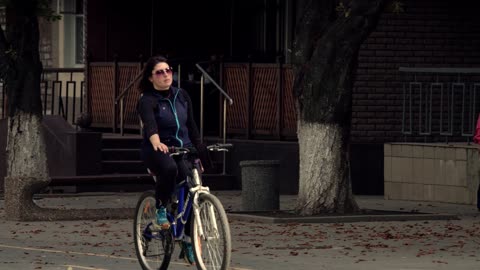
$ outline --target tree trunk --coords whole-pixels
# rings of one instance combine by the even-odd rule
[[[5,177],[5,217],[9,220],[31,221],[40,220],[59,220],[124,218],[133,216],[133,209],[124,209],[120,208],[110,209],[82,209],[68,210],[60,209],[42,208],[35,204],[33,200],[33,195],[41,190],[49,184],[50,180],[48,176],[45,144],[43,137],[40,116],[31,114],[17,110],[14,116],[9,119],[9,129],[7,141],[7,177]]]
[[[32,199],[33,193],[48,185],[49,181],[48,177],[45,145],[42,137],[41,128],[41,120],[40,116],[17,110],[12,117],[9,118],[9,127],[7,139],[7,175],[5,178],[5,209],[7,219],[22,220],[31,210],[35,208]]]
[[[40,88],[40,78],[42,71],[42,65],[39,54],[39,34],[37,14],[38,6],[38,1],[31,0],[6,1],[6,23],[7,27],[5,34],[0,27],[0,73],[5,83],[8,96],[8,110],[7,163],[7,174],[5,178],[5,219],[25,221],[30,220],[91,219],[123,218],[132,216],[134,212],[122,208],[108,209],[89,209],[69,210],[41,208],[33,202],[33,195],[47,186],[49,181],[45,142],[42,135],[42,110]]]
[[[353,72],[356,66],[357,53],[362,43],[375,26],[382,7],[382,0],[353,0],[345,4],[345,9],[337,9],[338,13],[335,13],[335,1],[322,1],[306,0],[299,1],[297,30],[294,46],[295,81],[294,90],[297,98],[298,130],[300,161],[299,181],[300,185],[296,210],[303,215],[310,215],[327,212],[345,213],[358,210],[351,188],[349,157],[349,144],[353,80]]]
[[[331,124],[309,123],[299,120],[298,131],[300,155],[300,178],[299,195],[297,203],[297,209],[304,215],[311,215],[316,213],[329,212],[352,212],[356,210],[357,206],[352,194],[350,185],[348,149],[345,149],[344,129],[340,126]]]

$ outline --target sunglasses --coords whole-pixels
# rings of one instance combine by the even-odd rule
[[[172,73],[173,71],[173,70],[170,66],[169,68],[156,70],[154,73],[154,75],[160,76],[163,75],[168,75]]]

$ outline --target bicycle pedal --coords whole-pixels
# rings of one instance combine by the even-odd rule
[[[152,231],[156,231],[156,232],[164,230],[169,230],[171,225],[170,223],[157,224],[156,222],[152,222],[152,227],[151,225]]]

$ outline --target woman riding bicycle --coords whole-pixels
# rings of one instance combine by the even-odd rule
[[[185,90],[172,86],[173,79],[172,70],[164,56],[153,56],[146,63],[139,86],[142,95],[137,104],[137,109],[143,124],[143,140],[141,148],[142,159],[147,168],[156,176],[155,192],[156,206],[156,218],[153,222],[155,229],[169,229],[170,225],[166,215],[166,207],[174,190],[177,179],[185,179],[189,172],[181,159],[171,157],[168,152],[170,146],[183,147],[195,146],[203,162],[208,161],[206,147],[200,143],[200,136],[193,115],[192,101]],[[195,262],[191,244],[190,233],[190,215],[185,228],[185,236],[183,242],[185,258],[191,265]]]

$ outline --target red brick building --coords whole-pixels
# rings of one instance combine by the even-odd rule
[[[410,113],[404,111],[404,86],[417,79],[413,73],[398,72],[400,67],[459,68],[474,68],[480,66],[480,23],[471,0],[418,1],[408,0],[403,2],[404,11],[400,13],[386,12],[382,14],[377,27],[361,47],[358,56],[358,65],[353,93],[351,147],[351,161],[354,192],[364,194],[381,194],[383,190],[383,143],[416,140],[432,142],[450,140],[466,141],[458,125],[452,125],[452,135],[440,135],[439,124],[431,120],[432,132],[428,135],[419,135],[418,112],[413,112],[412,135],[402,133]],[[109,0],[99,1],[78,1],[58,0],[56,6],[63,7],[68,2],[76,19],[73,27],[82,31],[83,35],[74,37],[74,43],[84,46],[82,67],[89,55],[89,64],[114,61],[136,63],[154,53],[162,53],[190,64],[183,67],[193,69],[192,63],[208,59],[211,54],[223,55],[225,62],[246,68],[249,62],[258,63],[271,63],[274,70],[277,66],[277,56],[283,56],[281,68],[285,69],[288,78],[291,48],[293,40],[295,23],[295,0],[235,1],[214,1],[207,5],[202,2],[160,1],[138,1],[133,4]],[[253,136],[248,139],[264,139],[273,144],[281,138],[290,146],[268,146],[268,151],[285,151],[289,153],[279,157],[286,158],[296,154],[295,136],[275,136],[274,125],[270,136]],[[284,189],[297,186],[298,161],[288,162]],[[459,81],[454,71],[446,76],[433,73],[426,79],[418,74],[418,80],[427,83],[440,76],[445,81]],[[231,81],[240,82],[248,77],[239,73],[225,71],[223,76],[230,76]],[[478,81],[478,74],[468,74],[467,91],[475,92],[474,83]],[[48,56],[48,38],[42,38],[41,44],[44,57]],[[293,107],[282,105],[284,117],[294,114]],[[274,98],[277,84],[259,83],[259,85],[275,85],[273,89],[267,89],[258,93],[272,92]],[[285,85],[282,91],[291,91],[291,78],[284,80]],[[263,81],[278,80],[273,70],[272,76],[263,76]],[[229,138],[244,138],[230,129]],[[59,52],[52,44],[52,59],[56,59]],[[294,119],[285,128],[295,132]],[[227,88],[231,85],[225,77],[224,84],[227,93],[234,90]],[[244,124],[253,130],[257,125],[245,120]],[[418,96],[414,96],[414,107],[419,105]],[[480,110],[473,104],[473,116]],[[241,154],[239,159],[248,158],[249,154]],[[47,37],[50,33],[47,29],[41,32]],[[126,79],[119,84],[126,85],[130,80]],[[242,98],[239,92],[235,104]],[[242,106],[231,110],[243,111]],[[94,73],[86,72],[88,79]],[[452,85],[445,83],[445,90]],[[52,66],[60,62],[52,60]],[[88,91],[93,84],[89,80]],[[82,21],[84,28],[78,28]],[[262,121],[254,117],[252,121]],[[264,100],[273,99],[267,96]]]

